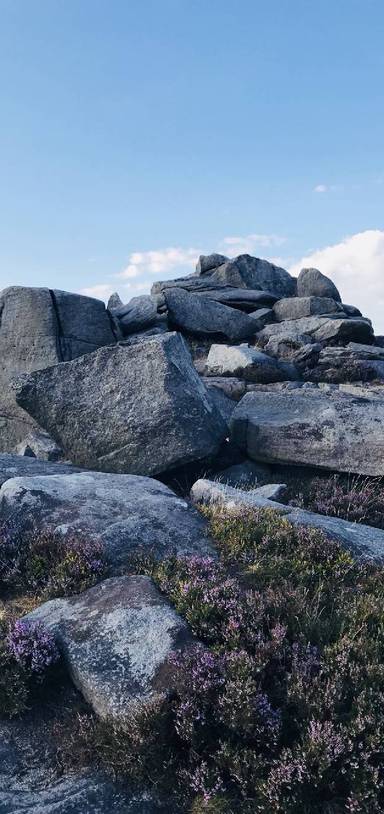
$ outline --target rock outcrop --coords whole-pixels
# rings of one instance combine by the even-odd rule
[[[42,369],[89,353],[102,346],[113,344],[116,340],[111,321],[103,302],[84,296],[43,288],[11,287],[3,291],[0,296],[0,451],[9,452],[29,433],[37,429],[35,422],[16,403],[10,386],[13,378],[21,373]]]
[[[300,389],[292,393],[247,393],[234,411],[230,424],[232,440],[252,459],[269,463],[281,463],[307,465],[319,468],[377,476],[384,476],[384,400],[353,397],[345,393],[322,393],[318,391]]]
[[[121,344],[102,349],[73,361],[35,372],[21,378],[16,388],[16,400],[59,444],[75,464],[90,469],[147,475],[157,474],[209,456],[216,452],[225,436],[226,430],[220,415],[210,400],[207,392],[193,366],[186,344],[178,333],[168,333],[128,347]]]

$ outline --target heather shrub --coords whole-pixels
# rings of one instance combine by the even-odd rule
[[[290,503],[323,514],[384,529],[384,484],[381,478],[368,478],[356,475],[347,476],[339,475],[333,475],[329,477],[319,477],[310,479],[307,486]]]
[[[177,676],[176,689],[156,712],[148,712],[144,725],[136,721],[136,729],[109,730],[110,748],[105,748],[106,732],[98,737],[96,750],[102,763],[133,778],[154,777],[154,784],[186,812],[221,814],[265,812],[272,814],[334,814],[384,811],[384,587],[382,566],[355,563],[350,555],[316,529],[296,529],[283,517],[270,510],[230,513],[213,509],[205,509],[221,558],[170,558],[163,562],[135,562],[135,570],[148,572],[189,624],[203,644],[185,655],[175,654],[172,661]],[[153,732],[161,748],[153,750]],[[159,720],[167,723],[159,730]]]
[[[0,582],[5,590],[32,592],[44,599],[78,593],[92,586],[103,577],[106,571],[106,564],[102,545],[96,540],[87,538],[80,534],[64,535],[47,530],[41,531],[33,530],[20,537],[15,529],[2,529],[0,551]]]
[[[59,661],[59,654],[51,634],[42,624],[20,620],[8,625],[3,617],[0,628],[0,717],[10,718],[21,714],[27,707],[38,685],[48,678],[53,667]]]

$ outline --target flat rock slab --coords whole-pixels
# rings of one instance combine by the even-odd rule
[[[60,531],[64,534],[79,530],[88,537],[97,537],[103,544],[112,572],[119,570],[134,552],[151,553],[159,559],[171,554],[213,554],[207,534],[205,521],[188,502],[178,497],[170,489],[160,482],[145,477],[87,472],[67,475],[18,477],[6,481],[0,491],[0,520],[4,522],[17,520],[17,527],[21,532],[28,529],[32,524],[39,529],[47,528]]]
[[[329,517],[296,508],[268,499],[261,489],[250,490],[246,491],[204,479],[199,479],[193,486],[191,492],[192,500],[197,504],[216,505],[231,511],[243,508],[249,509],[266,508],[274,509],[284,516],[294,525],[315,528],[323,531],[328,538],[337,540],[358,559],[384,561],[384,531],[373,527],[347,521],[340,518]]]
[[[42,621],[54,635],[61,650],[74,683],[99,717],[122,723],[150,700],[163,697],[174,685],[173,667],[168,660],[172,652],[186,650],[194,644],[194,640],[186,624],[157,590],[150,578],[145,576],[130,576],[107,580],[75,597],[68,599],[51,600],[26,616],[27,620]]]
[[[219,413],[210,400],[207,391],[193,366],[192,360],[184,339],[178,333],[167,333],[127,347],[119,344],[99,350],[82,358],[23,376],[15,386],[17,402],[53,437],[75,464],[88,469],[145,475],[159,474],[215,454],[226,434],[226,428]]]
[[[297,464],[374,476],[384,476],[384,402],[377,399],[356,398],[334,390],[328,393],[301,388],[293,392],[257,392],[246,394],[236,408],[231,418],[231,439],[252,459],[269,463]]]
[[[9,479],[21,477],[23,478],[49,475],[72,474],[80,471],[79,469],[69,464],[54,462],[43,461],[27,456],[22,456],[14,454],[0,453],[0,487]]]
[[[9,383],[19,374],[44,368],[62,361],[76,358],[99,347],[112,344],[116,341],[110,318],[103,302],[93,298],[45,288],[12,287],[4,290],[0,296],[1,323],[0,328],[0,451],[9,452],[30,432],[36,429],[36,423],[16,403]]]
[[[164,295],[168,311],[168,316],[170,324],[189,333],[197,335],[220,335],[233,341],[237,341],[256,334],[261,326],[256,320],[239,310],[208,298],[189,293],[181,288],[172,288],[165,291]]]
[[[280,362],[257,349],[248,345],[232,346],[220,344],[213,344],[210,349],[206,363],[205,371],[206,375],[227,377],[231,376],[243,378],[247,381],[264,383],[289,380],[297,378],[298,374],[293,365],[284,362]]]
[[[295,319],[285,320],[284,321],[266,325],[258,335],[258,339],[262,339],[268,341],[270,337],[281,334],[302,335],[308,335],[312,338],[314,342],[322,342],[339,341],[343,342],[354,341],[363,343],[372,341],[373,337],[373,331],[371,323],[363,318],[339,318],[336,314],[329,316],[309,316]]]
[[[287,319],[295,319],[315,315],[319,315],[340,312],[344,316],[341,305],[333,299],[329,297],[317,297],[312,296],[308,297],[292,297],[282,299],[275,303],[273,309],[275,317],[279,322]]]

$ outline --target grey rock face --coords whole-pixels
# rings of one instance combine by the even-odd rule
[[[344,303],[343,302],[342,307],[347,316],[354,317],[361,317],[362,315],[361,311],[356,307],[352,305],[349,305]]]
[[[79,471],[77,468],[69,464],[43,461],[29,456],[23,456],[12,454],[2,453],[0,456],[0,486],[8,480],[16,477],[20,477],[24,478],[38,476],[66,474],[72,474]]]
[[[267,353],[276,358],[294,359],[297,351],[311,344],[313,340],[309,335],[303,334],[296,334],[282,333],[270,337],[264,348]]]
[[[296,378],[293,366],[282,363],[254,348],[246,345],[232,346],[213,344],[209,352],[206,365],[206,375],[219,376],[230,376],[241,377],[248,381],[264,383]]]
[[[298,297],[306,297],[310,296],[321,297],[329,297],[341,303],[341,298],[338,289],[331,280],[317,269],[313,268],[304,268],[301,271],[297,280],[297,293]]]
[[[102,718],[122,723],[131,717],[133,713],[154,699],[164,697],[174,685],[173,669],[169,659],[171,653],[176,650],[184,651],[195,643],[186,624],[157,590],[148,576],[132,576],[109,579],[73,598],[52,600],[44,604],[24,618],[42,621],[55,636],[74,682],[97,714]]]
[[[269,499],[261,494],[259,489],[245,491],[207,480],[201,479],[194,484],[191,491],[191,496],[195,503],[221,506],[229,511],[235,511],[242,508],[252,509],[263,508],[271,508],[286,516],[287,520],[295,525],[317,528],[323,531],[328,538],[337,540],[358,559],[384,561],[384,531],[361,524],[349,522],[339,518],[329,517],[288,506]]]
[[[321,315],[339,312],[343,315],[342,309],[340,305],[336,300],[326,297],[309,296],[307,297],[297,297],[285,298],[277,301],[273,307],[275,318],[279,321],[290,320],[315,315]]]
[[[1,323],[0,328],[0,451],[10,452],[28,433],[37,429],[35,422],[16,403],[10,387],[11,380],[20,373],[41,369],[65,360],[76,358],[101,346],[113,344],[116,340],[108,314],[102,301],[70,293],[40,288],[11,287],[3,291],[0,296]]]
[[[260,308],[255,311],[250,312],[250,316],[251,316],[264,326],[269,323],[274,322],[274,311],[270,308]]]
[[[111,311],[123,305],[123,303],[118,293],[114,292],[109,298],[107,305],[107,309]]]
[[[190,554],[212,553],[204,520],[190,506],[186,501],[179,498],[164,484],[146,477],[88,472],[44,475],[44,469],[41,476],[31,474],[6,480],[0,491],[0,517],[2,522],[16,521],[20,535],[32,525],[40,529],[50,529],[59,531],[63,534],[79,531],[87,537],[99,539],[103,545],[110,568],[115,573],[124,565],[133,553],[144,552],[160,558],[176,553],[181,555]]]
[[[228,261],[221,266],[215,269],[210,275],[211,280],[237,287],[255,289],[259,288],[269,291],[278,298],[294,296],[296,292],[296,280],[290,276],[287,271],[265,260],[245,254]]]
[[[16,455],[25,456],[47,461],[57,461],[63,457],[63,451],[49,435],[49,434],[41,430],[37,430],[30,433],[16,446],[15,451]]]
[[[209,255],[200,255],[196,268],[196,275],[202,275],[212,270],[226,262],[228,259],[227,257],[221,254],[213,253]]]
[[[267,342],[271,336],[286,334],[299,336],[304,334],[312,337],[313,341],[318,342],[326,342],[335,341],[344,342],[353,341],[365,343],[366,342],[370,343],[373,339],[373,331],[370,322],[361,318],[348,318],[340,319],[336,314],[333,316],[313,316],[292,320],[286,320],[283,322],[266,325],[258,335],[258,339]]]
[[[261,327],[255,320],[240,311],[217,302],[191,294],[181,289],[167,289],[164,294],[168,310],[169,320],[172,325],[190,333],[198,335],[221,335],[233,341],[237,341],[255,334]]]
[[[212,387],[209,391],[210,399],[217,409],[226,425],[227,431],[229,431],[229,422],[235,407],[235,401],[225,393],[221,387]]]
[[[251,459],[272,463],[302,464],[344,472],[353,472],[365,475],[384,476],[384,403],[377,399],[357,398],[336,392],[324,393],[318,390],[307,390],[303,388],[291,393],[248,393],[237,406],[231,420],[231,438]]]
[[[276,297],[268,291],[234,288],[227,286],[225,287],[216,289],[210,289],[193,292],[198,296],[214,300],[246,312],[252,312],[259,306],[267,306],[273,305],[276,301]],[[254,312],[252,317],[255,318]]]
[[[150,296],[139,296],[131,299],[129,303],[115,308],[113,312],[114,316],[118,321],[123,335],[126,336],[135,332],[147,329],[156,323],[158,317],[156,304]]]
[[[327,347],[321,350],[314,367],[307,372],[305,377],[308,381],[319,382],[340,383],[358,381],[366,382],[376,380],[384,379],[384,354],[381,349],[356,343],[349,343],[348,347]]]
[[[75,464],[89,469],[136,474],[156,474],[214,454],[225,436],[225,429],[221,417],[210,401],[206,390],[193,366],[190,354],[182,337],[175,333],[168,333],[128,347],[121,345],[105,348],[74,361],[32,373],[22,378],[16,387],[16,402],[32,415],[56,440]]]

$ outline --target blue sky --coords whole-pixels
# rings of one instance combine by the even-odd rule
[[[124,300],[147,289],[150,281],[190,271],[197,252],[219,249],[232,254],[239,250],[274,258],[294,269],[313,254],[341,285],[345,301],[361,303],[374,309],[377,324],[384,304],[384,112],[384,5],[382,0],[269,0],[55,0],[0,0],[0,284],[44,285],[105,295],[117,287]]]

